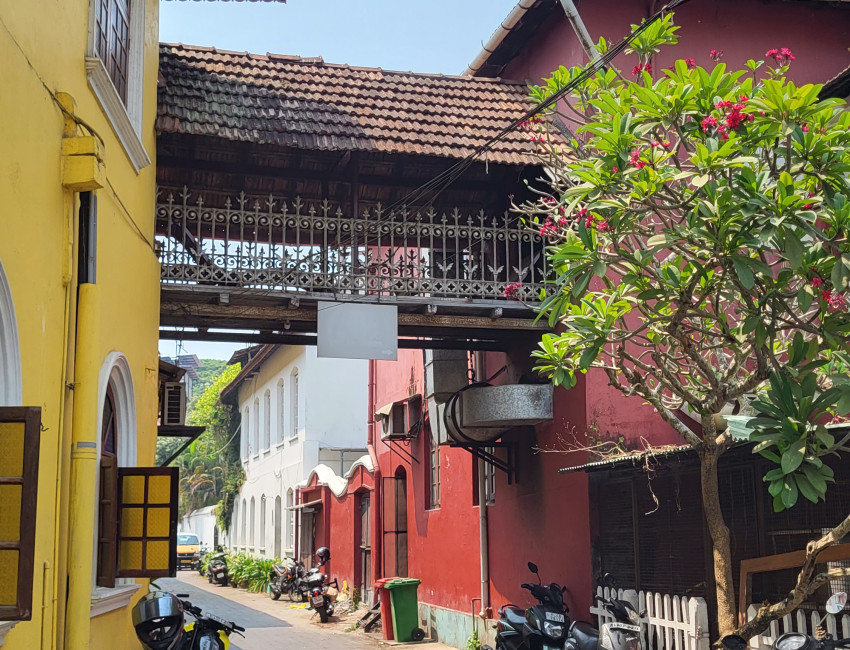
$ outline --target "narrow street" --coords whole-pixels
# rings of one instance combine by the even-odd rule
[[[231,636],[231,650],[267,650],[271,648],[298,648],[319,650],[328,648],[360,650],[377,648],[385,643],[358,630],[346,632],[358,618],[353,615],[340,618],[333,617],[327,625],[320,624],[312,611],[289,602],[285,597],[278,601],[273,601],[264,594],[250,593],[240,589],[211,585],[195,571],[178,572],[177,577],[157,580],[157,584],[165,590],[188,595],[187,599],[207,613],[213,614],[226,620],[231,620],[246,628],[245,637]],[[429,644],[429,648],[436,650],[437,644]]]

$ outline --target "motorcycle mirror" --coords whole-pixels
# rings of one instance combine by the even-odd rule
[[[612,574],[606,572],[603,576],[602,581],[604,586],[612,587],[616,587],[616,581]]]
[[[837,592],[828,599],[826,603],[826,611],[830,614],[837,614],[844,610],[847,603],[848,596],[846,592]]]
[[[747,647],[747,641],[740,636],[732,634],[734,635],[727,635],[721,639],[721,644],[728,650],[745,650]]]
[[[539,570],[538,571],[538,567],[535,563],[531,562],[528,562],[528,567],[531,572],[535,574],[538,574]]]

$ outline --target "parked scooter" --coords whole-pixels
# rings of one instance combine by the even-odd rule
[[[199,558],[197,562],[196,567],[200,575],[202,576],[206,575],[206,571],[208,563],[207,557],[209,554],[209,547],[203,543],[202,543],[200,547],[199,554]]]
[[[784,633],[778,637],[772,646],[773,650],[835,650],[839,648],[850,647],[850,638],[835,639],[821,628],[818,630],[820,638],[799,632]],[[828,599],[826,605],[826,610],[828,614],[836,615],[841,613],[847,606],[848,597],[846,592],[837,592]],[[721,639],[722,645],[728,650],[747,650],[748,644],[746,640],[737,635],[729,635]]]
[[[281,563],[277,563],[273,564],[269,576],[269,596],[274,600],[278,600],[282,594],[288,592],[291,585],[296,578],[297,565],[291,558],[287,558]]]
[[[528,562],[529,570],[538,577],[538,584],[522,583],[522,588],[528,590],[539,603],[526,610],[512,604],[503,605],[499,610],[500,617],[496,625],[496,650],[560,650],[565,647],[569,621],[567,616],[568,608],[562,599],[566,588],[554,582],[544,586],[539,576],[538,568],[534,563]],[[488,645],[481,649],[492,650]]]
[[[338,595],[338,583],[336,579],[328,583],[329,576],[317,570],[330,560],[330,550],[323,546],[315,552],[318,559],[317,566],[310,570],[305,577],[305,581],[308,588],[310,606],[318,613],[322,623],[327,623],[330,617],[334,612],[335,602]]]
[[[602,625],[601,631],[584,621],[571,621],[566,615],[569,610],[563,600],[563,593],[567,590],[556,583],[542,585],[536,564],[529,562],[527,567],[538,576],[538,585],[525,583],[521,586],[529,591],[539,604],[526,610],[510,604],[499,609],[500,618],[496,626],[497,630],[496,644],[497,650],[516,650],[520,648],[534,650],[640,650],[640,616],[631,604],[624,600],[604,598],[599,599],[601,605],[616,619]],[[606,583],[612,582],[610,576],[606,575]]]
[[[208,565],[208,582],[224,586],[228,585],[229,578],[226,554],[222,546],[216,546],[216,552],[210,558]]]
[[[204,615],[201,609],[183,598],[189,597],[185,594],[176,594],[160,591],[153,591],[142,598],[132,609],[132,620],[137,637],[147,650],[227,650],[230,646],[229,636],[234,633],[240,634],[246,629],[233,622],[229,622],[212,615]],[[187,613],[193,617],[194,621],[186,623],[185,617]],[[152,588],[157,586],[152,582]]]

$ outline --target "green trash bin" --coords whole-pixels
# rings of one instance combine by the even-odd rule
[[[417,589],[422,580],[412,578],[396,578],[385,583],[384,588],[390,591],[393,625],[396,641],[421,641],[424,637],[424,631],[418,627],[419,622],[418,613]]]

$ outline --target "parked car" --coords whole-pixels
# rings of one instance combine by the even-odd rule
[[[185,568],[192,569],[197,569],[200,562],[200,541],[197,535],[189,533],[179,533],[177,536],[177,570]]]

